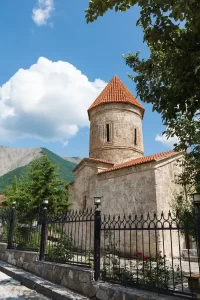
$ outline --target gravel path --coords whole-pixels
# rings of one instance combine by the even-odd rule
[[[0,273],[0,300],[50,300],[50,299],[40,294],[21,285],[20,282],[17,281],[12,278],[1,272]]]

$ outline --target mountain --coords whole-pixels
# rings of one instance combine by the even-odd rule
[[[68,161],[73,163],[77,164],[84,158],[78,157],[61,157],[64,159]]]
[[[0,195],[6,187],[12,183],[14,176],[19,178],[25,175],[29,167],[29,166],[33,159],[41,157],[43,153],[47,154],[52,163],[58,165],[59,167],[58,171],[61,179],[67,182],[72,181],[74,177],[73,174],[73,169],[78,163],[81,159],[77,157],[69,158],[63,158],[45,148],[10,148],[6,146],[0,146]]]

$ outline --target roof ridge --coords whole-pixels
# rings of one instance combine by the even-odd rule
[[[114,166],[114,167],[106,169],[106,170],[99,171],[98,174],[109,172],[120,169],[133,166],[138,165],[145,163],[156,161],[158,161],[167,157],[169,157],[176,154],[181,154],[181,152],[178,152],[173,150],[169,150],[169,151],[162,152],[145,156],[138,158],[133,159],[128,161]]]

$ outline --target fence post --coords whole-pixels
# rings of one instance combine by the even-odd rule
[[[10,215],[10,222],[9,227],[8,238],[8,242],[7,249],[12,249],[13,247],[13,238],[15,218],[15,207],[16,203],[17,202],[13,201],[11,210]]]
[[[99,280],[100,276],[100,244],[101,226],[101,212],[99,206],[101,202],[100,198],[99,197],[95,197],[94,199],[96,207],[95,211],[94,230],[94,277],[95,281]]]
[[[46,198],[43,203],[44,207],[43,205],[42,223],[41,232],[40,249],[39,259],[40,261],[44,260],[45,256],[46,237],[47,235],[47,209],[48,201]]]

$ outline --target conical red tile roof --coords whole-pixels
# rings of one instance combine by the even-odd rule
[[[140,108],[143,116],[145,109],[133,95],[123,83],[117,76],[114,76],[113,78],[107,85],[90,107],[89,106],[88,112],[93,108],[103,103],[124,102],[132,104]]]

